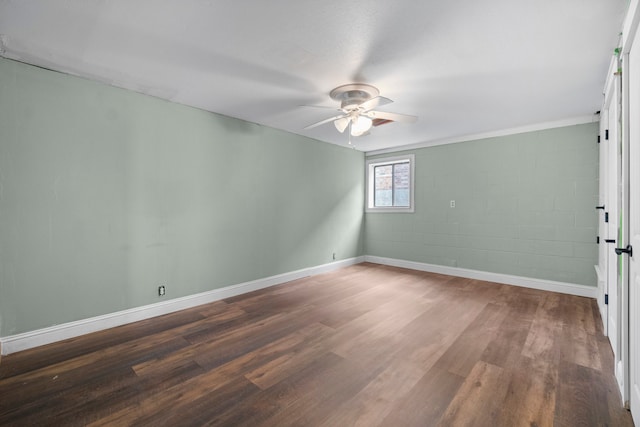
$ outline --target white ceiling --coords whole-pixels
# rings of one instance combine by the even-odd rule
[[[460,0],[456,1],[400,0],[339,1],[329,0],[163,0],[104,0],[0,0],[0,52],[1,56],[81,76],[188,105],[345,146],[348,139],[330,124],[304,131],[305,126],[334,114],[329,110],[305,108],[300,105],[339,106],[327,95],[335,86],[361,81],[378,87],[382,95],[395,101],[378,109],[419,116],[414,124],[394,123],[374,128],[369,135],[353,139],[357,149],[371,151],[413,144],[429,143],[549,122],[581,120],[600,109],[605,78],[617,42],[628,0]]]

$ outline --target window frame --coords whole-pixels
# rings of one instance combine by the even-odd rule
[[[371,159],[366,161],[366,168],[365,183],[366,187],[365,204],[365,212],[370,213],[415,213],[415,207],[414,199],[415,189],[415,154],[405,154],[407,155],[379,158]],[[389,165],[409,162],[409,207],[393,206],[378,207],[374,206],[375,198],[374,199],[375,183],[375,167]]]

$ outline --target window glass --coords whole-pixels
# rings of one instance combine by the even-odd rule
[[[374,206],[393,206],[393,165],[375,166],[375,173]]]
[[[408,162],[393,165],[393,206],[407,207],[409,206],[410,186],[410,166]]]
[[[414,155],[404,155],[406,156],[371,160],[367,161],[366,177],[367,183],[367,203],[365,209],[369,212],[379,211],[380,212],[414,212],[413,204],[414,192],[413,188],[414,182]]]

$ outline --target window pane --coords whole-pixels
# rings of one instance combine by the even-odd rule
[[[403,156],[373,159],[366,162],[366,199],[365,212],[414,212],[413,202],[414,178],[413,170],[414,154]]]
[[[393,199],[392,201],[393,193],[393,165],[383,165],[374,167],[375,174],[374,191],[374,206],[378,207],[393,206]]]
[[[393,206],[406,207],[410,205],[410,163],[399,163],[394,165],[393,166],[393,179],[394,185]]]

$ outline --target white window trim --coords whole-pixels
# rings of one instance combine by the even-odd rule
[[[365,212],[370,213],[387,213],[391,212],[406,213],[413,213],[415,210],[414,196],[415,192],[415,154],[406,154],[408,155],[380,158],[372,159],[366,161],[366,174],[365,179],[366,189]],[[408,160],[410,164],[410,207],[374,207],[374,178],[373,171],[376,166],[384,165],[407,162]]]

